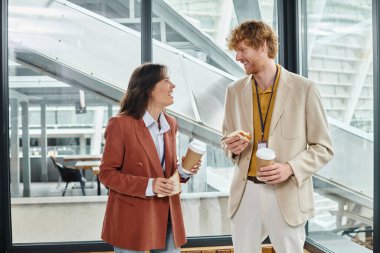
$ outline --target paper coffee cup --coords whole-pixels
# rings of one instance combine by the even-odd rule
[[[206,150],[204,144],[199,141],[198,141],[195,140],[188,144],[188,149],[182,164],[183,171],[186,173],[191,174],[191,169],[202,157],[206,152]]]
[[[256,153],[257,161],[256,172],[256,176],[259,171],[260,168],[273,164],[273,161],[275,157],[275,152],[272,150],[268,148],[260,148]]]

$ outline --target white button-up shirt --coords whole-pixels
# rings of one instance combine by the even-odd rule
[[[159,129],[158,124],[153,118],[148,111],[146,111],[143,117],[144,122],[150,133],[157,150],[160,163],[163,159],[164,161],[164,136],[163,138],[164,133],[170,130],[170,126],[162,112],[161,115],[160,113],[158,120],[159,120],[161,129]],[[163,164],[163,168],[165,171],[165,167]]]
[[[160,130],[158,124],[147,110],[143,116],[143,120],[150,133],[156,148],[160,162],[163,161],[163,169],[165,172],[164,145],[164,133],[170,130],[170,126],[162,112],[160,114],[158,119],[160,123]],[[153,187],[153,179],[155,178],[150,178],[146,190],[146,196],[154,196]],[[178,171],[182,178],[185,179],[189,178],[191,176],[183,172],[181,164],[178,167]]]

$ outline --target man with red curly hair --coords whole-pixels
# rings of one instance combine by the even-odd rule
[[[235,172],[231,186],[227,215],[231,218],[233,245],[236,253],[261,253],[261,242],[269,235],[272,245],[277,253],[302,253],[305,240],[304,224],[313,216],[314,209],[312,176],[333,157],[332,144],[328,129],[328,124],[318,90],[312,81],[288,71],[275,63],[278,47],[277,37],[273,30],[265,23],[253,20],[242,23],[233,30],[228,40],[228,47],[236,51],[236,60],[243,64],[247,75],[227,87],[222,145],[227,155],[236,165]],[[273,164],[256,170],[256,151],[262,148],[269,148],[275,152],[276,156]],[[231,133],[240,130],[253,134],[249,141]]]

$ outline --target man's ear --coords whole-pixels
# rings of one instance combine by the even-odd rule
[[[259,51],[262,52],[267,52],[267,47],[268,49],[267,43],[265,40],[264,43],[260,46]]]

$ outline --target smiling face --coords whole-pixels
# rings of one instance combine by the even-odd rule
[[[239,42],[236,48],[236,61],[237,61],[241,62],[244,66],[244,67],[246,74],[256,74],[262,70],[263,70],[264,66],[271,60],[268,56],[268,53],[267,48],[265,44],[259,48],[257,49],[247,45],[244,41],[240,41],[242,42]]]
[[[157,108],[161,110],[170,105],[174,103],[173,95],[173,91],[175,87],[175,86],[170,80],[169,76],[165,72],[164,77],[164,78],[155,85],[151,93],[150,99],[149,102],[150,106]]]

